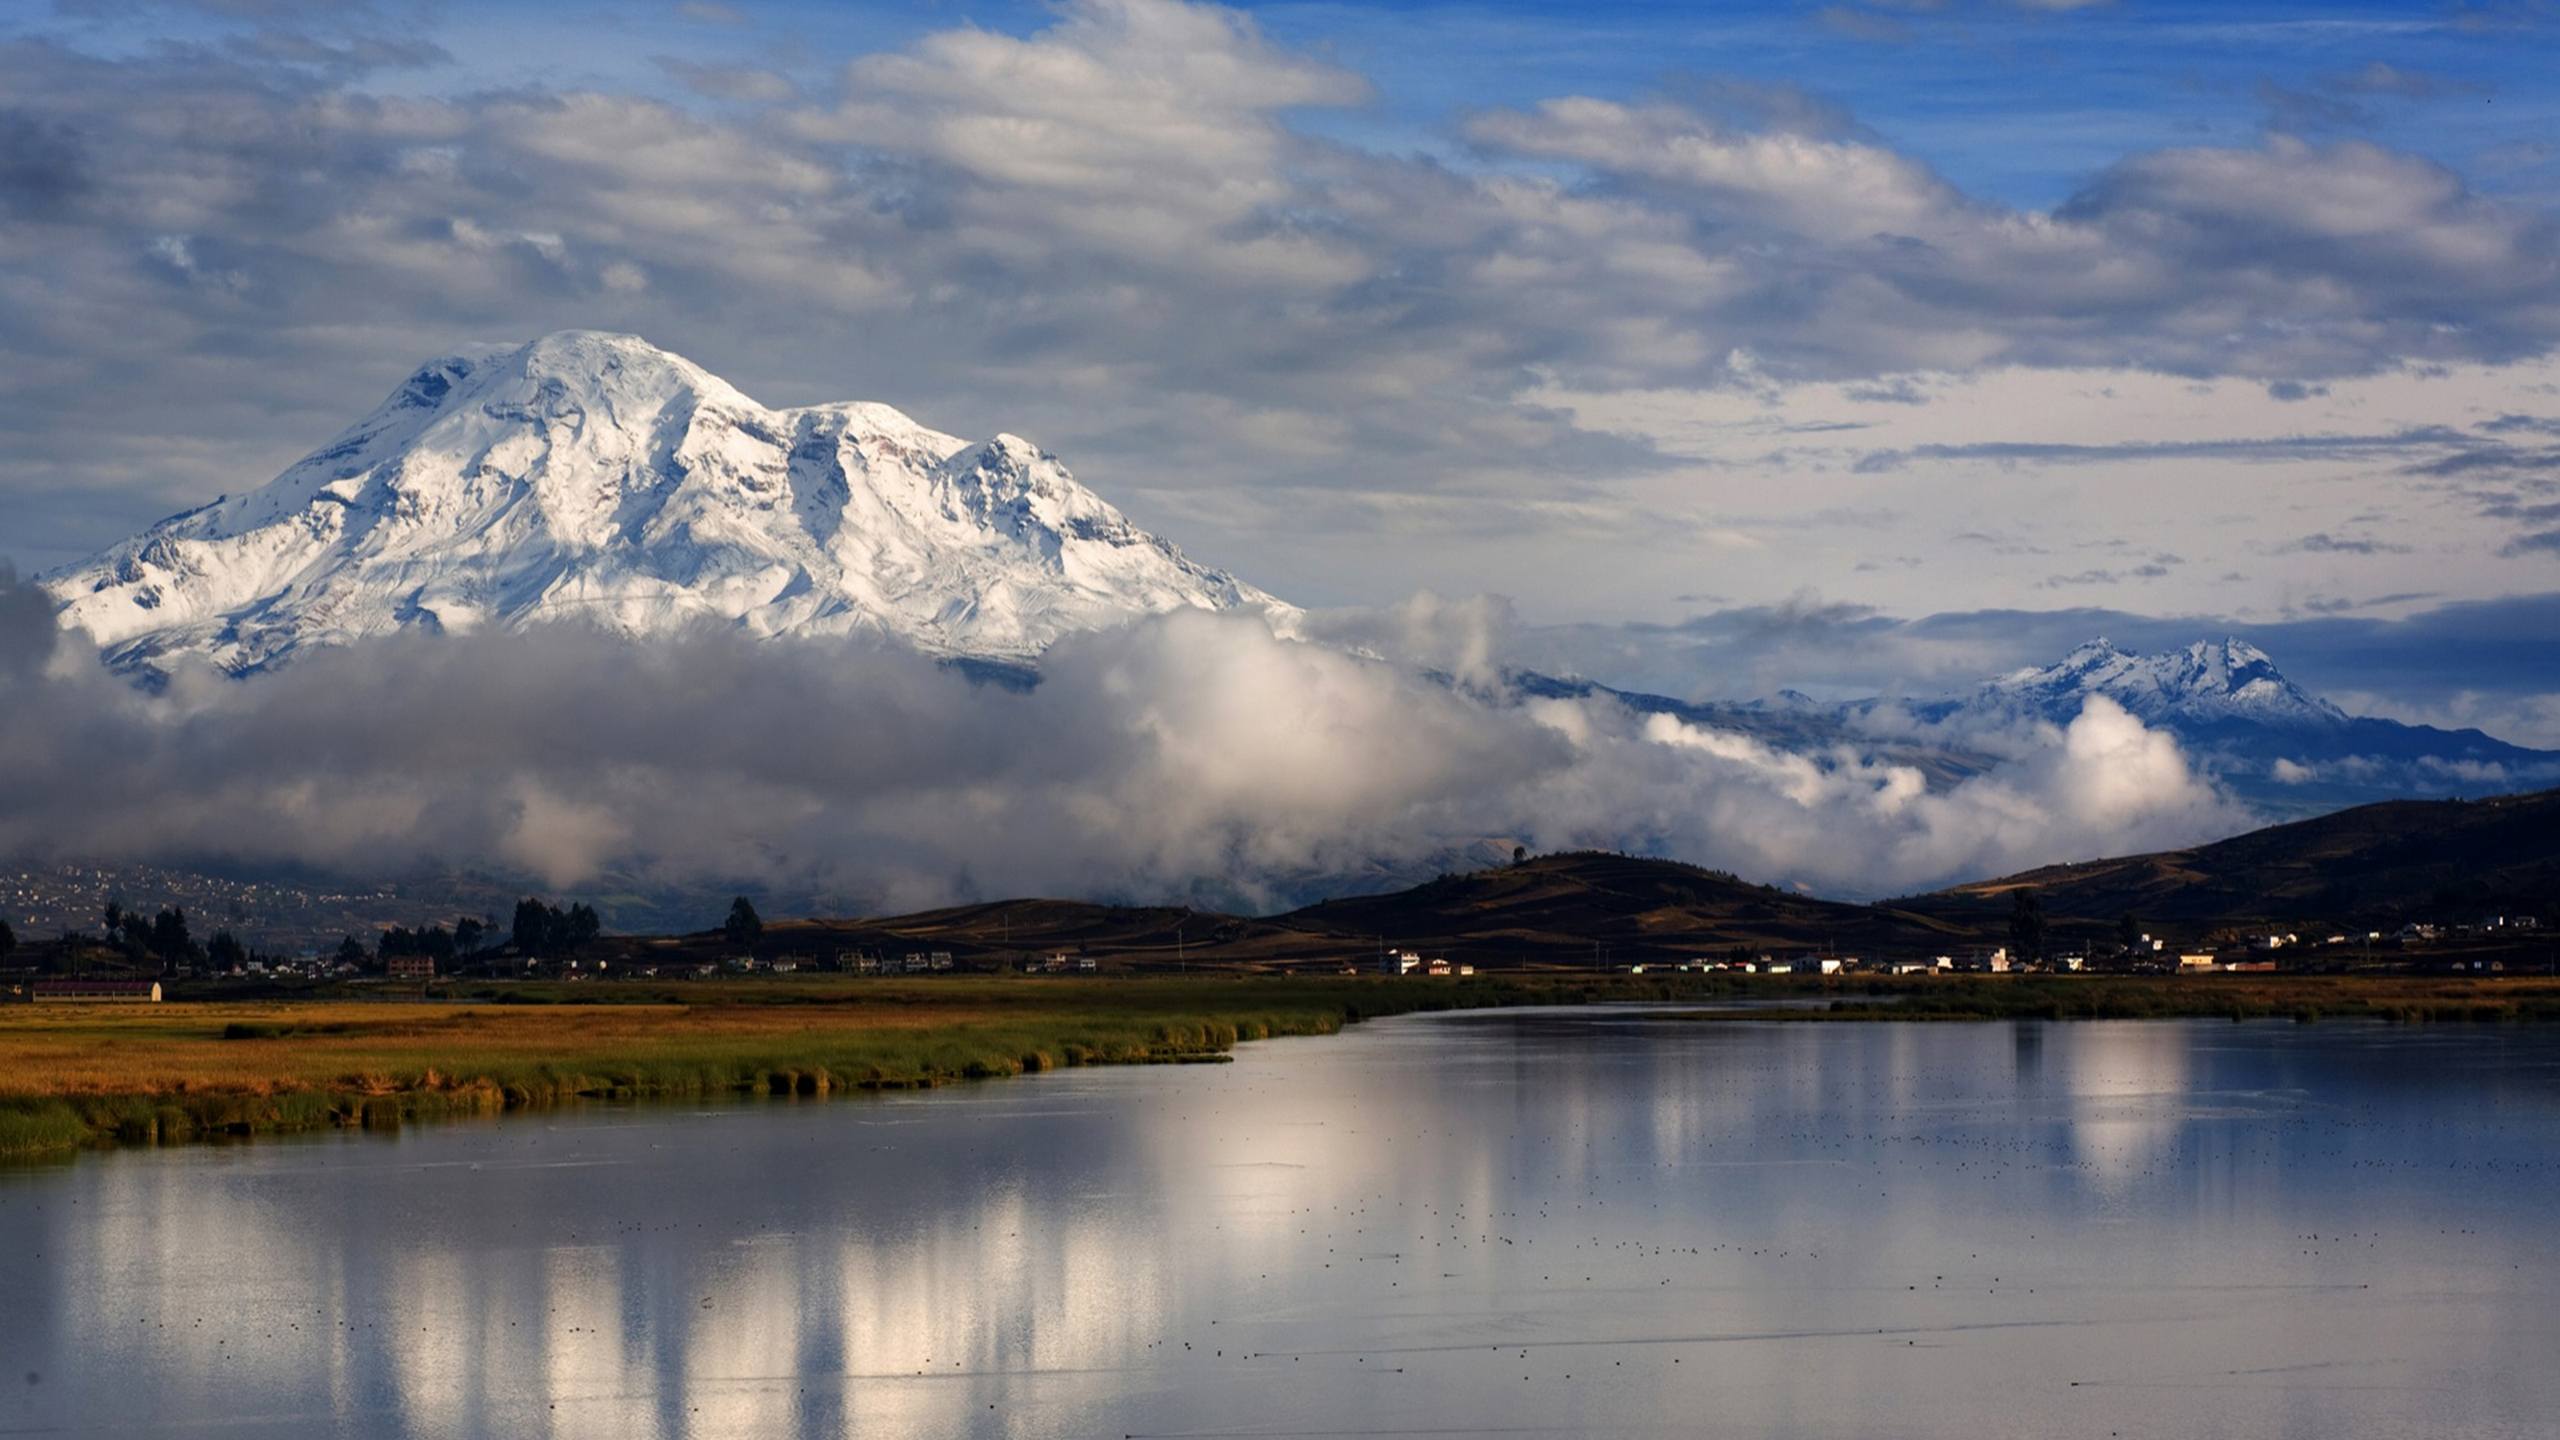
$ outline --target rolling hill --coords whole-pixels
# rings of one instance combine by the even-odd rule
[[[948,950],[962,964],[998,964],[1060,951],[1101,955],[1123,964],[1277,968],[1363,964],[1392,949],[1411,949],[1490,966],[1621,964],[1681,959],[1742,946],[1757,950],[1925,951],[1959,948],[1979,938],[1965,921],[1792,894],[1686,864],[1597,852],[1553,854],[1439,879],[1387,894],[1332,900],[1271,917],[1252,917],[1178,908],[1028,899],[969,905],[894,917],[789,921],[767,927],[772,943],[824,959],[846,949],[895,957],[909,950]],[[619,942],[632,960],[683,953],[704,959],[726,949],[714,933]]]
[[[2394,923],[2415,920],[2457,924],[2508,911],[2560,920],[2560,789],[2467,801],[2386,801],[2253,832],[2189,849],[2042,868],[1902,902],[1907,908],[1958,924],[1982,924],[2012,903],[2011,891],[2031,887],[2057,919],[2110,920],[2129,912],[2142,920],[2211,926],[2256,920]]]

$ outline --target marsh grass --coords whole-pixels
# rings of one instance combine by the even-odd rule
[[[693,986],[693,1003],[664,1004],[655,990],[636,1003],[593,1003],[603,987],[520,987],[464,1004],[275,1002],[134,1007],[22,1006],[0,1011],[0,1155],[26,1155],[103,1142],[160,1143],[342,1126],[375,1128],[598,1098],[620,1100],[747,1094],[807,1096],[938,1085],[1074,1066],[1218,1060],[1244,1040],[1328,1034],[1357,1019],[1429,1008],[1663,997],[1663,987],[1582,982],[1217,979],[1108,981],[976,980]]]

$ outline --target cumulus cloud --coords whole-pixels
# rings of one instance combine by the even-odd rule
[[[916,654],[840,643],[755,642],[723,631],[638,647],[572,627],[469,637],[407,635],[319,654],[245,683],[185,672],[150,694],[105,673],[83,652],[27,662],[18,586],[0,597],[0,656],[17,655],[0,715],[0,853],[297,867],[382,876],[447,866],[500,867],[570,888],[607,870],[670,886],[745,880],[870,908],[1029,893],[1276,904],[1353,875],[1429,869],[1472,843],[1514,836],[1541,849],[1598,846],[1672,856],[1839,895],[1896,891],[2068,857],[2177,844],[2244,827],[2250,819],[2189,768],[2174,742],[2100,701],[2065,729],[2026,727],[1999,738],[2008,761],[1987,774],[1933,791],[1918,771],[1847,751],[1805,756],[1601,699],[1533,698],[1273,634],[1254,618],[1185,612],[1060,642],[1031,689],[984,685]],[[1379,624],[1441,645],[1494,619],[1428,599]]]
[[[352,69],[432,59],[414,46],[219,46],[106,53],[43,37],[0,43],[0,373],[14,464],[0,492],[0,527],[65,559],[168,511],[256,481],[360,408],[387,373],[467,339],[587,325],[648,333],[778,402],[876,395],[962,433],[1033,433],[1151,507],[1254,524],[1314,515],[1332,530],[1432,531],[1452,509],[1516,535],[1664,463],[1649,441],[1540,403],[1539,392],[1774,385],[2004,366],[2111,365],[2308,384],[2420,362],[2542,354],[2560,334],[2560,267],[2549,217],[2473,190],[2442,165],[2364,143],[2265,142],[2132,154],[2047,211],[1985,200],[1824,105],[1778,87],[1709,89],[1680,102],[1571,94],[1473,117],[1466,166],[1345,143],[1304,117],[1371,102],[1366,78],[1273,39],[1245,12],[1165,0],[1073,0],[1028,34],[949,28],[810,80],[690,56],[669,65],[700,103],[600,89],[383,90]]]
[[[14,568],[0,561],[0,679],[19,684],[27,683],[53,656],[60,640],[51,597],[38,586],[20,582]]]

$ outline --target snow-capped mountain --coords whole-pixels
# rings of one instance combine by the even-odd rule
[[[1990,681],[1964,697],[1909,705],[1867,700],[1841,707],[1840,715],[1853,728],[1895,711],[1926,722],[1959,747],[1974,728],[2031,719],[2068,725],[2092,696],[2103,696],[2178,739],[2192,762],[2236,794],[2272,814],[2310,814],[2380,799],[2528,789],[2560,781],[2560,754],[2511,745],[2472,729],[2451,730],[2347,713],[2288,680],[2265,651],[2240,639],[2204,640],[2156,654],[2132,654],[2102,638],[2080,646],[2056,664],[2023,669]]]
[[[170,518],[100,556],[44,578],[67,623],[89,632],[116,666],[152,670],[181,655],[198,655],[237,675],[276,665],[301,650],[417,626],[455,633],[577,617],[637,636],[712,620],[759,635],[881,633],[941,655],[1028,658],[1064,634],[1182,607],[1264,610],[1287,622],[1291,608],[1134,526],[1042,450],[1010,434],[975,444],[926,428],[888,406],[855,402],[770,410],[694,364],[627,335],[564,331],[524,345],[449,356],[424,365],[369,415],[262,487]]]
[[[2022,669],[1986,683],[1968,703],[1970,708],[2044,717],[2066,724],[2092,695],[2103,695],[2149,723],[2197,724],[2228,720],[2242,720],[2283,728],[2327,728],[2344,724],[2349,717],[2331,703],[2308,694],[2283,675],[2265,652],[2241,639],[2200,640],[2181,649],[2148,655],[2133,654],[2101,638],[2077,647],[2057,664]]]
[[[2265,651],[2234,637],[2146,655],[2130,653],[2102,638],[2080,646],[2057,663],[2021,669],[1958,694],[1928,700],[1885,696],[1826,703],[1792,690],[1749,701],[1690,701],[1525,672],[1512,677],[1523,693],[1546,696],[1606,695],[1640,712],[1672,715],[1693,724],[1740,733],[1825,764],[1842,755],[1916,769],[1935,787],[1994,769],[2023,724],[2070,725],[2092,696],[2104,696],[2178,740],[2191,763],[2237,796],[2271,815],[2302,816],[2382,799],[2507,792],[2560,784],[2560,753],[2511,745],[2473,729],[2451,730],[2347,713],[2288,680]]]

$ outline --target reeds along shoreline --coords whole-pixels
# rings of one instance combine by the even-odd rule
[[[102,1144],[155,1144],[345,1127],[378,1127],[595,1100],[688,1099],[751,1094],[813,1096],[930,1086],[1067,1067],[1218,1060],[1244,1040],[1328,1034],[1362,1018],[1427,1009],[1666,997],[1664,987],[1623,983],[1219,980],[1087,984],[991,981],[849,988],[707,987],[697,1003],[417,1005],[311,1002],[42,1011],[26,1006],[0,1016],[0,1156],[27,1156]],[[558,992],[525,991],[510,999],[558,1000]]]

